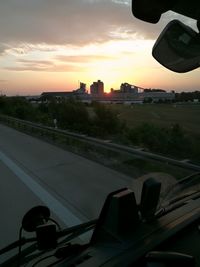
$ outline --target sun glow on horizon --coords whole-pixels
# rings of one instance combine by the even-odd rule
[[[24,44],[12,48],[8,48],[2,57],[1,64],[1,73],[3,78],[0,83],[0,90],[2,90],[7,94],[39,94],[45,91],[70,91],[78,88],[80,81],[86,83],[88,91],[91,84],[95,81],[100,80],[104,82],[105,92],[110,92],[110,88],[119,89],[121,83],[127,82],[134,85],[146,88],[160,88],[173,90],[176,85],[176,79],[170,77],[177,77],[177,75],[165,69],[154,60],[151,55],[151,51],[154,41],[150,40],[143,40],[115,40],[102,43],[94,43],[80,47],[81,46],[59,46],[40,44],[42,45],[32,45]]]
[[[13,48],[9,47],[6,51],[1,62],[1,68],[4,74],[7,78],[7,82],[2,85],[11,89],[10,90],[15,88],[18,92],[22,91],[22,93],[30,91],[47,90],[70,90],[78,88],[77,81],[80,80],[87,83],[88,90],[93,81],[100,79],[105,83],[105,91],[109,92],[111,87],[118,88],[122,82],[133,82],[137,78],[134,72],[134,68],[141,68],[141,57],[145,48],[147,55],[152,42],[142,40],[120,41],[111,41],[100,44],[94,43],[82,47],[72,46],[52,46],[43,44],[34,46],[33,45],[23,44]]]
[[[170,11],[163,14],[162,18],[156,25],[145,23],[132,16],[131,9],[131,0],[124,1],[120,0],[94,1],[90,0],[62,1],[52,1],[46,9],[46,1],[23,0],[21,1],[1,1],[0,8],[1,17],[0,56],[0,90],[8,95],[24,95],[39,94],[45,91],[71,91],[78,88],[78,81],[86,82],[88,90],[93,82],[101,79],[104,83],[106,92],[110,92],[110,88],[119,89],[120,85],[125,82],[145,88],[159,88],[177,90],[199,90],[199,70],[180,75],[166,70],[153,59],[151,52],[154,41],[167,23],[178,15]],[[177,17],[188,25],[196,27],[196,21],[190,21],[186,18]]]

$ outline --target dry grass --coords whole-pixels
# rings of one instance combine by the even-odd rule
[[[120,105],[113,105],[112,108],[118,112],[118,117],[122,120],[126,121],[128,127],[135,127],[139,125],[144,122],[153,123],[159,126],[169,127],[173,124],[177,123],[189,134],[197,136],[200,134],[200,105],[190,104],[181,105],[169,104],[147,104],[143,105],[134,105],[130,106]]]

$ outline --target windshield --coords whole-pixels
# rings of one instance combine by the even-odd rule
[[[145,23],[132,16],[131,9],[132,0],[65,0],[7,0],[0,2],[0,169],[1,176],[0,185],[1,228],[0,249],[18,239],[24,214],[34,206],[48,206],[52,214],[62,229],[97,219],[106,197],[109,193],[124,187],[130,188],[135,192],[138,204],[140,200],[141,187],[147,176],[158,179],[162,183],[161,196],[161,204],[176,197],[187,194],[199,188],[188,183],[180,184],[179,181],[194,174],[191,180],[199,183],[196,173],[200,171],[200,104],[199,69],[182,75],[168,71],[158,64],[151,55],[152,47],[163,28],[173,19],[177,19],[197,30],[196,21],[168,11],[156,25]],[[1,257],[0,262],[10,257],[10,253]]]

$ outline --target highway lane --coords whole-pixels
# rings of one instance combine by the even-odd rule
[[[0,125],[0,151],[6,155],[28,174],[55,194],[64,201],[71,204],[71,208],[75,207],[74,213],[80,211],[78,215],[81,218],[92,219],[97,216],[100,209],[107,194],[112,191],[131,184],[132,180],[131,178],[94,162],[44,142],[40,140],[19,132],[10,128]]]
[[[1,178],[0,179],[0,191],[1,189],[0,198],[0,204],[1,210],[0,223],[1,227],[0,236],[0,248],[17,239],[18,239],[19,230],[21,225],[21,221],[25,213],[33,206],[43,204],[23,183],[19,181],[18,177],[4,164],[0,161]]]
[[[107,194],[114,190],[134,184],[131,178],[101,165],[42,141],[2,125],[0,125],[0,171],[1,175],[0,182],[0,188],[1,228],[2,234],[0,240],[0,247],[7,245],[10,242],[18,238],[18,233],[22,218],[25,212],[30,208],[36,205],[43,204],[48,205],[53,212],[53,217],[57,218],[63,227],[92,219],[98,216]],[[75,218],[68,223],[70,216]]]
[[[1,211],[0,218],[0,249],[8,245],[12,242],[18,240],[19,236],[19,230],[21,226],[21,222],[24,215],[30,208],[39,205],[43,204],[41,200],[34,195],[27,186],[20,182],[18,177],[4,164],[0,160],[0,174],[1,172],[0,181],[0,207]],[[7,254],[0,256],[0,262],[7,258]]]

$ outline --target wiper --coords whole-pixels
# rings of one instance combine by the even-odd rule
[[[168,204],[170,205],[175,203],[186,198],[190,197],[194,195],[200,195],[200,190],[194,190],[194,191],[186,193],[180,196],[176,197],[171,200],[170,200]]]
[[[35,242],[38,240],[35,238],[31,238],[25,239],[27,238],[23,238],[20,240],[18,240],[12,243],[0,250],[0,255],[5,254],[5,253],[10,251],[11,250],[16,248],[20,246],[22,246],[29,243]]]
[[[157,217],[157,218],[162,216],[188,203],[189,201],[194,200],[200,198],[200,191],[198,190],[188,193],[186,193],[181,196],[175,198],[168,202],[167,205],[162,207],[157,211],[155,216]]]
[[[97,221],[98,220],[93,220],[79,225],[68,228],[65,229],[58,232],[57,233],[57,239],[68,236],[67,239],[67,241],[69,241],[91,230],[94,228]],[[36,237],[32,238],[24,238],[24,237],[12,243],[0,250],[0,255],[1,255],[7,252],[20,246],[23,246],[29,243],[37,242],[37,238]]]
[[[179,191],[181,186],[181,189],[186,189],[191,186],[194,186],[196,184],[200,184],[200,172],[195,172],[197,173],[194,173],[177,181],[177,182],[169,187],[165,193],[164,197],[163,195],[163,200],[164,200],[168,198],[169,200],[169,195],[171,194],[175,194]]]
[[[81,245],[68,243],[73,239],[91,230],[95,227],[97,220],[92,220],[88,222],[75,226],[61,230],[58,224],[53,220],[49,217],[50,213],[47,207],[42,206],[38,206],[31,209],[24,217],[22,221],[22,226],[20,230],[19,240],[14,242],[0,250],[0,255],[8,252],[14,249],[18,248],[19,250],[17,254],[5,262],[0,265],[1,267],[8,266],[12,266],[12,264],[18,262],[17,266],[21,266],[23,257],[23,264],[30,260],[30,258],[34,258],[40,255],[49,250],[53,249],[57,249],[53,256],[58,257],[68,257],[80,252],[86,248],[88,244]],[[21,237],[22,229],[29,232],[36,232],[36,237],[31,238],[27,238]],[[35,243],[30,246],[26,248],[22,251],[22,246],[23,246],[29,243]],[[32,253],[37,250],[41,251],[34,255],[27,256]],[[49,224],[48,221],[53,221],[55,224]],[[64,247],[62,249],[57,246],[61,246],[62,243]],[[56,226],[58,227],[59,231],[56,230]],[[62,240],[58,242],[59,239],[63,239]]]

